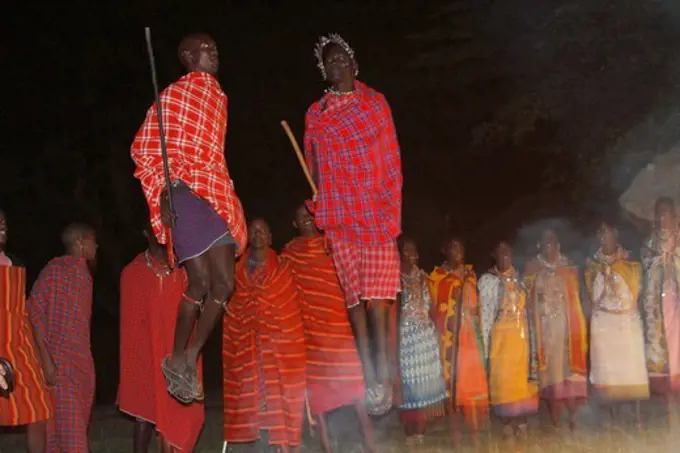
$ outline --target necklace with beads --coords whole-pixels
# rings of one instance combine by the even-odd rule
[[[354,94],[355,92],[354,90],[346,91],[347,92],[340,91],[332,87],[328,87],[325,91],[328,95],[329,94],[337,96],[349,96]]]
[[[154,260],[152,259],[148,250],[145,250],[145,258],[147,266],[155,273],[158,278],[162,279],[167,276],[171,274],[171,269],[167,266],[163,266],[160,270],[158,266],[154,265]]]

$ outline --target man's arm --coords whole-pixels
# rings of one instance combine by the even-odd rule
[[[149,110],[143,124],[139,130],[131,146],[131,157],[136,166],[134,176],[140,181],[151,215],[151,223],[155,233],[161,244],[166,242],[166,233],[161,216],[161,208],[166,190],[166,186],[160,138],[160,133],[156,105],[154,104]],[[163,123],[171,177],[181,179],[187,175],[179,174],[181,166],[173,164],[181,150],[182,144],[192,142],[187,136],[177,113],[177,105],[182,103],[183,96],[180,88],[172,85],[161,93],[160,99],[163,115]]]
[[[389,216],[401,225],[402,193],[403,180],[401,164],[400,151],[397,134],[390,108],[385,99],[383,99],[383,113],[387,118],[387,126],[383,133],[381,150],[384,168],[384,178],[382,186],[382,199],[386,204],[389,212]]]
[[[317,188],[319,187],[319,183],[317,163],[316,149],[315,149],[313,141],[309,132],[309,113],[308,113],[305,120],[305,133],[303,143],[304,151],[304,155],[307,167]]]
[[[35,344],[38,350],[46,380],[48,385],[54,385],[56,380],[56,365],[47,347],[48,327],[50,304],[56,293],[56,287],[58,276],[58,272],[55,265],[48,264],[41,272],[32,289],[29,299],[27,300],[26,307],[34,338]]]

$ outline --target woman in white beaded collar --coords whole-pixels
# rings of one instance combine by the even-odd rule
[[[496,247],[494,251],[495,266],[481,277],[478,284],[480,297],[484,349],[489,371],[489,383],[490,401],[494,414],[502,420],[504,425],[503,433],[507,437],[518,435],[523,437],[527,435],[527,416],[537,413],[538,406],[537,361],[534,326],[527,304],[527,293],[513,264],[513,250],[509,243],[502,241]]]
[[[565,405],[569,413],[569,427],[573,430],[576,424],[576,413],[579,404],[584,402],[587,395],[587,327],[580,300],[578,267],[572,265],[561,252],[559,238],[554,230],[544,229],[539,244],[539,252],[535,258],[528,263],[524,275],[524,282],[528,292],[529,305],[534,314],[537,337],[540,397],[546,401],[550,412],[552,422],[555,427],[559,426],[562,409]]]
[[[638,297],[640,293],[641,275],[640,263],[630,260],[628,251],[623,249],[618,241],[618,232],[611,221],[601,221],[597,233],[600,246],[592,258],[587,260],[584,274],[587,291],[592,307],[592,314],[590,322],[590,380],[594,391],[599,400],[610,407],[611,421],[616,420],[618,403],[636,401],[638,426],[641,427],[639,400],[649,399],[649,388],[645,357],[643,329],[638,306]]]

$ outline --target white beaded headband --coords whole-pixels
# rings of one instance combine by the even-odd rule
[[[318,61],[317,65],[321,72],[323,79],[326,80],[327,76],[324,65],[323,56],[323,50],[325,46],[332,43],[340,46],[348,55],[353,62],[354,70],[354,76],[356,77],[359,73],[354,51],[346,41],[338,34],[330,33],[327,37],[325,36],[320,37],[318,42],[314,50],[314,54]]]

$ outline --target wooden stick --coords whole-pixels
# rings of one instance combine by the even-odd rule
[[[280,122],[282,126],[289,138],[296,154],[303,171],[312,190],[314,195],[318,194],[317,193],[317,188],[306,164],[304,157],[296,140],[287,122],[284,120]]]

